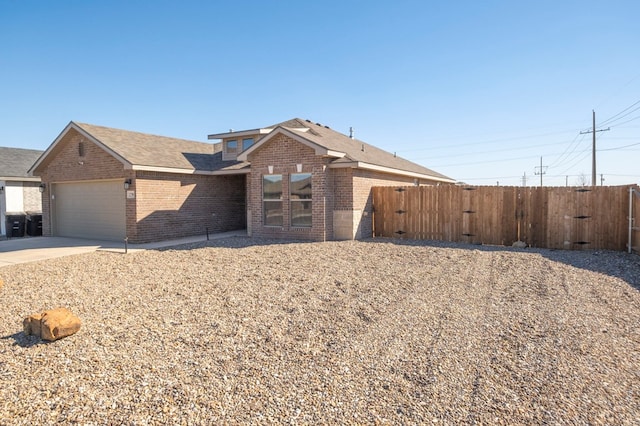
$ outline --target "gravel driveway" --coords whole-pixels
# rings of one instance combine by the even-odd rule
[[[0,424],[87,424],[339,423],[420,424],[640,424],[640,256],[609,252],[575,252],[375,240],[356,242],[301,243],[232,238],[163,250],[124,254],[99,252],[0,268],[0,301]],[[24,316],[61,305],[69,308],[84,321],[78,334],[49,344],[21,333]]]

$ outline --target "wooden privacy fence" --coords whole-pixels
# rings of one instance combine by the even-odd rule
[[[627,250],[630,241],[634,250],[638,251],[640,244],[640,191],[638,186],[580,187],[536,187],[466,186],[443,185],[437,186],[387,187],[373,187],[374,236],[410,239],[422,239],[510,246],[519,240],[533,247],[560,249],[606,249],[622,251]]]

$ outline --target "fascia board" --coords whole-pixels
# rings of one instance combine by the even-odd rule
[[[137,171],[148,171],[168,173],[181,174],[199,174],[203,173],[193,169],[174,168],[166,167],[153,166],[139,165],[132,165],[129,167],[125,167],[125,169]]]
[[[133,165],[126,169],[137,171],[148,171],[165,173],[178,174],[208,175],[225,175],[242,174],[246,174],[250,173],[250,170],[240,169],[242,170],[226,170],[210,171],[206,171],[191,169],[176,168],[162,167],[153,166],[137,165]]]
[[[27,172],[31,176],[45,160],[55,149],[61,141],[66,135],[70,129],[74,129],[80,133],[84,137],[97,145],[119,161],[127,168],[132,164],[94,137],[72,121],[63,129],[63,130],[47,149],[38,159]]]
[[[259,134],[266,134],[270,133],[273,129],[260,128],[258,129],[247,130],[230,132],[215,134],[208,135],[207,137],[209,140],[216,139],[225,139],[229,138],[247,136]]]
[[[283,127],[276,127],[273,131],[249,148],[238,155],[237,159],[241,161],[248,161],[248,155],[258,149],[278,134],[282,134],[289,137],[306,146],[314,150],[315,154],[321,156],[328,156],[340,158],[345,156],[346,153],[339,152],[330,150],[311,141],[296,133],[296,131]]]
[[[39,182],[42,180],[38,177],[22,177],[8,176],[6,177],[0,176],[0,181],[11,182]]]
[[[248,168],[244,169],[236,170],[223,170],[208,172],[207,173],[215,176],[218,175],[233,175],[248,174],[252,171]]]
[[[410,177],[445,183],[455,183],[455,180],[442,178],[425,174],[408,171],[362,162],[350,162],[346,163],[329,164],[329,168],[356,168],[365,170],[369,170]]]
[[[27,173],[32,176],[35,171],[44,161],[48,156],[55,148],[59,143],[62,138],[66,135],[70,128],[77,127],[74,122],[70,122],[61,132],[56,138],[29,169]]]

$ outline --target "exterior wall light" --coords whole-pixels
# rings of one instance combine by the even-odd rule
[[[40,183],[39,187],[39,191],[40,193],[44,193],[44,192],[46,188],[46,184],[44,183]]]
[[[132,182],[132,180],[130,179],[126,179],[124,182],[124,189],[127,190],[129,189]]]
[[[4,190],[4,186],[0,186],[0,192],[1,194]]]

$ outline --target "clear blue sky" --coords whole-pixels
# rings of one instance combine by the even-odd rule
[[[0,0],[0,145],[45,150],[70,120],[201,141],[210,133],[264,126],[296,117],[314,120],[346,134],[353,125],[356,137],[457,179],[477,185],[520,185],[526,172],[528,185],[539,185],[540,175],[534,175],[543,157],[544,185],[576,184],[582,179],[591,180],[591,134],[578,134],[591,128],[592,110],[610,131],[598,133],[597,174],[604,174],[605,184],[640,183],[640,102],[640,50],[640,1],[574,1],[308,1],[30,1]]]

